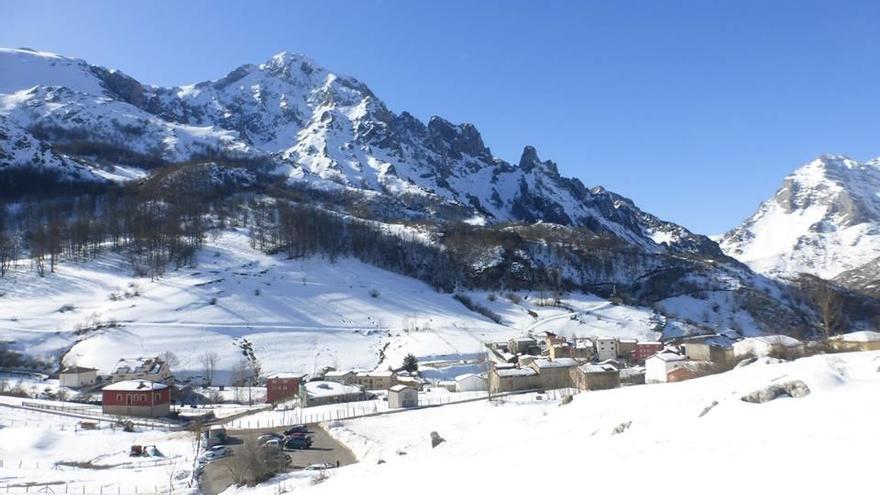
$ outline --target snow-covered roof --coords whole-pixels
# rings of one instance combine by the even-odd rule
[[[753,339],[756,341],[771,345],[775,345],[787,347],[795,347],[800,346],[802,342],[792,337],[785,335],[767,335],[763,336],[758,336],[744,339],[744,340]]]
[[[362,392],[361,388],[353,385],[346,385],[335,382],[325,381],[315,381],[311,382],[305,382],[304,389],[308,395],[314,397],[326,397],[340,395],[356,394]]]
[[[391,392],[400,392],[406,390],[416,390],[411,387],[407,385],[402,384],[398,384],[393,386],[388,389]]]
[[[577,366],[577,361],[572,358],[559,358],[554,360],[546,359],[534,359],[533,364],[539,368],[555,368],[570,367]]]
[[[659,346],[663,346],[662,342],[656,341],[641,341],[636,343],[637,346],[653,346],[651,347]]]
[[[117,382],[104,387],[102,390],[109,391],[142,391],[151,390],[155,391],[165,389],[169,387],[162,383],[154,382],[147,380],[125,380],[123,381]]]
[[[833,338],[846,342],[875,342],[880,341],[880,332],[872,331],[858,331],[837,336]]]
[[[134,373],[157,374],[161,371],[161,368],[164,363],[160,358],[156,357],[146,358],[142,357],[136,358],[121,358],[116,364],[113,370],[113,374],[127,374]]]
[[[62,370],[59,374],[78,374],[91,372],[95,372],[99,371],[95,368],[83,367],[77,366],[69,367]]]
[[[388,370],[383,371],[366,371],[358,372],[357,375],[359,377],[393,377],[395,374],[395,372]]]
[[[486,380],[486,377],[480,374],[471,373],[467,373],[465,374],[459,375],[454,378],[455,382],[459,382],[470,379],[475,378],[482,380]]]
[[[586,364],[579,367],[580,370],[585,373],[605,373],[618,372],[618,369],[612,365],[608,364]]]
[[[648,359],[659,359],[665,362],[682,361],[687,360],[687,357],[673,352],[663,351],[648,357]]]
[[[282,373],[277,373],[267,377],[267,379],[290,379],[295,378],[300,379],[304,376],[303,374],[288,372],[280,372]]]
[[[513,368],[511,369],[496,369],[496,373],[497,373],[499,377],[526,376],[537,375],[537,371],[531,368]]]
[[[352,371],[335,370],[333,371],[329,371],[324,374],[325,377],[342,377],[355,373]]]

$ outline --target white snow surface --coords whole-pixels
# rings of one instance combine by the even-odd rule
[[[767,360],[726,373],[674,384],[648,385],[577,394],[572,404],[560,407],[559,402],[522,397],[502,405],[483,402],[331,423],[331,433],[349,445],[361,463],[333,471],[325,482],[303,489],[307,493],[354,493],[366,487],[419,486],[424,494],[495,492],[505,476],[515,476],[516,492],[539,493],[547,490],[548,478],[538,473],[562,473],[551,481],[553,487],[562,491],[589,483],[592,492],[615,492],[625,479],[627,493],[675,493],[681,490],[669,487],[669,471],[688,472],[687,483],[711,487],[714,494],[740,494],[746,485],[764,493],[806,493],[839,492],[866,493],[873,484],[874,456],[880,425],[874,418],[880,410],[880,351],[811,357],[779,365]],[[740,397],[767,385],[802,379],[812,393],[802,399],[780,398],[764,404],[745,403]],[[428,436],[435,430],[447,441],[432,450]],[[823,469],[806,469],[818,456],[824,459]],[[847,452],[847,456],[828,456],[828,452]]]

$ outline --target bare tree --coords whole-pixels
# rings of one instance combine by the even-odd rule
[[[211,351],[207,351],[200,356],[200,362],[202,366],[203,378],[204,383],[209,386],[213,383],[217,362],[219,358],[215,352]]]
[[[801,290],[817,311],[820,325],[820,331],[823,337],[827,338],[843,332],[846,325],[846,316],[844,310],[844,298],[831,282],[814,276],[802,275],[799,281]]]
[[[167,364],[171,369],[175,368],[180,365],[180,360],[174,352],[170,351],[166,351],[160,354],[159,358]]]

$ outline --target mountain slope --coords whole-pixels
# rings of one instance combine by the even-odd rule
[[[301,55],[281,53],[262,64],[241,66],[221,79],[173,88],[148,87],[120,72],[90,65],[83,61],[40,52],[7,49],[0,51],[0,117],[31,133],[71,167],[91,169],[92,174],[65,175],[87,179],[128,177],[127,169],[144,170],[167,164],[206,159],[259,160],[294,186],[318,190],[354,193],[402,205],[403,214],[485,223],[516,221],[532,222],[543,221],[585,228],[652,252],[680,252],[724,256],[711,240],[641,211],[631,201],[600,188],[589,189],[578,180],[561,177],[554,162],[540,160],[535,149],[527,145],[517,165],[494,156],[471,124],[456,125],[435,116],[426,124],[407,113],[392,113],[365,84],[351,77],[336,75]],[[31,166],[33,161],[6,153],[1,167]]]
[[[842,156],[822,156],[802,167],[786,178],[783,185],[772,198],[764,202],[754,214],[742,224],[724,235],[720,244],[725,253],[744,262],[757,271],[784,276],[805,272],[825,278],[832,278],[845,271],[857,268],[880,256],[880,159],[860,163]]]

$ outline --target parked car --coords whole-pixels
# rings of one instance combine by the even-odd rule
[[[303,434],[308,433],[308,429],[306,425],[296,425],[284,431],[284,434],[288,436],[292,435],[296,433],[301,433]]]
[[[225,456],[225,451],[214,451],[210,450],[205,452],[201,455],[200,460],[208,462],[221,458]]]
[[[263,447],[275,447],[280,448],[282,444],[282,440],[277,438],[271,438],[261,443]]]
[[[221,456],[226,455],[227,451],[226,446],[224,445],[217,445],[212,447],[207,451],[210,452],[214,452],[220,454]]]
[[[281,441],[284,437],[284,435],[277,433],[268,433],[260,435],[257,439],[258,443],[262,444],[270,440],[275,439]]]
[[[311,447],[312,441],[310,437],[305,436],[291,437],[286,439],[283,446],[284,450],[288,450],[307,449]]]
[[[303,469],[309,471],[318,471],[335,468],[335,465],[328,463],[320,463],[314,464],[308,466]]]

